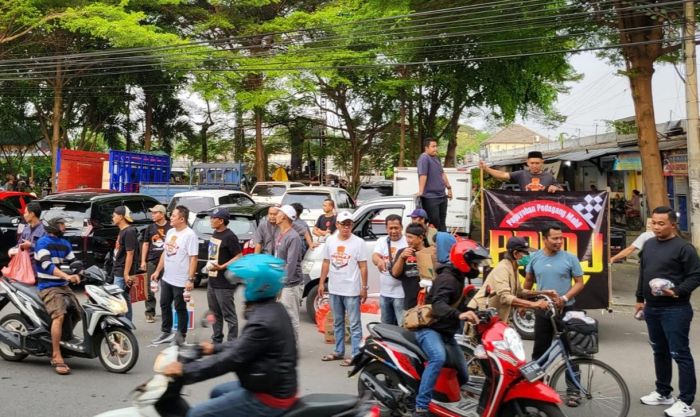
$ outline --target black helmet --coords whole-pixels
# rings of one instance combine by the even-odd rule
[[[48,222],[44,222],[44,228],[47,233],[56,236],[60,236],[64,235],[60,228],[60,223],[65,225],[66,221],[62,217],[51,218]]]

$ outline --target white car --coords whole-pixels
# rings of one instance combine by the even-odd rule
[[[353,233],[365,241],[368,261],[368,296],[377,298],[379,294],[379,272],[375,265],[370,261],[376,242],[379,238],[387,235],[385,222],[385,218],[393,213],[402,217],[404,229],[410,222],[409,214],[415,209],[415,196],[395,196],[371,200],[356,210],[353,214]],[[323,259],[324,243],[320,243],[318,247],[307,252],[302,262],[302,269],[305,285],[303,295],[306,299],[306,308],[308,316],[311,320],[315,320],[315,311],[324,300],[317,297],[317,292]]]
[[[322,205],[324,200],[329,199],[335,201],[336,212],[345,211],[353,211],[356,207],[355,203],[346,190],[341,188],[315,186],[311,187],[295,188],[288,189],[282,199],[281,204],[286,205],[294,203],[300,203],[305,208],[300,218],[304,221],[312,228],[318,219],[323,213]]]
[[[292,188],[306,187],[303,183],[293,182],[269,181],[267,182],[257,182],[252,189],[250,194],[253,200],[258,203],[275,204],[280,204],[286,191]]]
[[[255,204],[252,198],[244,192],[231,190],[198,190],[178,193],[174,195],[169,204],[167,209],[168,213],[172,212],[176,206],[181,205],[187,207],[190,211],[188,222],[191,226],[194,223],[197,213],[209,210],[214,207],[224,204],[229,204],[239,206],[250,206]]]

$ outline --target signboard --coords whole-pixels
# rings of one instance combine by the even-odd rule
[[[641,157],[638,152],[632,152],[630,153],[624,153],[618,154],[616,158],[614,163],[613,170],[618,171],[642,171]]]
[[[533,249],[540,249],[543,245],[539,231],[547,224],[557,224],[562,228],[564,240],[563,249],[575,255],[579,260],[584,273],[584,289],[576,298],[576,307],[585,309],[608,308],[610,300],[610,285],[608,269],[609,241],[609,197],[607,192],[564,192],[553,194],[542,192],[519,192],[495,190],[484,190],[484,231],[485,247],[489,248],[493,262],[498,262],[505,253],[507,240],[514,235],[526,238]]]
[[[664,176],[688,176],[688,163],[687,150],[671,150],[663,153],[663,168]]]

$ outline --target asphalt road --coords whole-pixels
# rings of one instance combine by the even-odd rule
[[[107,410],[130,406],[129,391],[149,378],[155,356],[161,348],[148,346],[149,341],[159,333],[160,323],[148,324],[143,320],[143,303],[135,304],[135,319],[141,351],[139,361],[133,370],[125,375],[111,374],[104,370],[98,360],[72,359],[67,360],[73,371],[71,376],[60,376],[54,373],[47,358],[28,358],[19,363],[4,362],[0,358],[0,417],[46,416],[67,417],[91,416]],[[637,398],[653,390],[654,375],[652,358],[644,324],[633,319],[630,310],[623,307],[613,314],[594,311],[588,313],[600,320],[600,333],[601,347],[598,358],[612,365],[626,380],[632,396],[632,406],[629,417],[663,416],[663,407],[649,407],[640,405]],[[323,335],[317,332],[315,326],[302,318],[301,345],[299,369],[300,377],[300,394],[324,392],[337,393],[356,393],[357,380],[346,378],[346,368],[339,367],[337,362],[324,363],[319,360],[321,356],[332,351],[332,346],[324,344]],[[218,383],[230,380],[233,376],[225,376],[186,388],[187,400],[193,403],[205,400],[211,388]],[[197,315],[202,313],[206,304],[205,289],[197,289],[194,293]],[[196,329],[187,337],[190,342],[209,339],[211,329]],[[691,347],[700,345],[700,327],[695,321],[691,334]],[[367,322],[376,320],[378,316],[364,315],[363,320]],[[528,341],[526,349],[531,351],[531,345]]]

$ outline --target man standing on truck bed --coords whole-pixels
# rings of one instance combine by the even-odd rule
[[[563,188],[557,184],[556,180],[551,173],[543,171],[544,161],[542,152],[537,151],[532,151],[528,153],[527,162],[528,170],[520,170],[512,172],[507,172],[488,167],[484,161],[480,161],[480,168],[493,177],[502,181],[507,181],[512,180],[518,183],[520,187],[520,191],[546,191],[550,193],[554,193],[558,191],[563,191]]]
[[[427,138],[424,143],[424,153],[421,154],[417,162],[417,170],[419,178],[419,190],[417,194],[420,199],[422,208],[427,212],[430,222],[440,231],[446,232],[446,220],[448,199],[452,199],[452,188],[440,162],[437,156],[437,141],[432,138]]]

